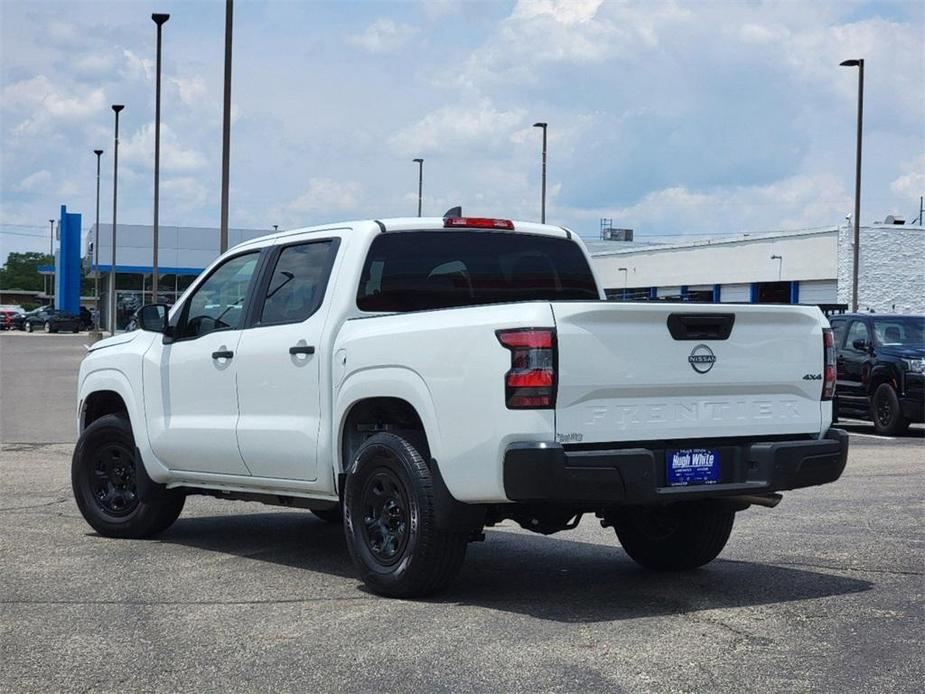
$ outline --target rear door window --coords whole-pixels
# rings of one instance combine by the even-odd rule
[[[537,235],[496,232],[429,231],[425,232],[397,232],[381,234],[374,239],[365,263],[358,290],[357,305],[363,311],[400,312],[517,301],[544,300],[599,300],[599,294],[589,265],[579,246],[571,240]]]
[[[315,312],[320,305],[325,291],[334,254],[336,250],[331,240],[284,246],[279,254],[264,295],[259,323],[263,325],[299,322],[304,321]]]

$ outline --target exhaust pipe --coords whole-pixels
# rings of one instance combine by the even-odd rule
[[[753,505],[765,506],[763,507],[773,508],[777,506],[783,498],[781,494],[776,493],[765,495],[747,495],[731,497],[729,499]]]

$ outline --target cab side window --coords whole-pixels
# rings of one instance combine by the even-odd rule
[[[198,337],[217,330],[237,329],[241,327],[247,295],[258,263],[259,252],[252,252],[233,257],[220,266],[197,288],[188,301],[184,310],[185,317],[179,330],[181,338]]]
[[[305,320],[315,312],[321,304],[328,279],[335,249],[334,243],[330,240],[287,246],[280,251],[266,288],[258,324],[267,325],[300,322]]]
[[[856,320],[851,323],[848,333],[845,346],[849,349],[858,350],[854,345],[856,340],[864,340],[868,342],[870,341],[869,331],[866,325],[863,321]]]

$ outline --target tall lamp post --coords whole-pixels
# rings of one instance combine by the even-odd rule
[[[117,232],[117,193],[118,171],[119,123],[119,114],[124,109],[124,105],[115,104],[111,106],[115,116],[114,146],[113,193],[113,205],[111,251],[111,264],[109,276],[109,318],[110,334],[114,335],[117,327],[116,314],[116,262]]]
[[[225,31],[224,74],[223,122],[222,157],[221,208],[220,252],[224,253],[228,247],[228,215],[229,193],[230,143],[231,91],[232,57],[233,14],[233,0],[226,0]]]
[[[853,253],[852,311],[856,312],[858,308],[859,256],[860,234],[859,236],[860,213],[861,174],[862,144],[863,102],[864,76],[864,59],[852,59],[841,62],[841,66],[859,68],[858,87],[857,128],[856,159],[855,200],[854,210]]]
[[[55,265],[54,248],[54,219],[49,219],[50,227],[49,254],[52,259],[52,267],[53,269],[51,277],[51,284],[50,289],[45,293],[50,296],[55,295],[55,278],[56,274],[54,269]]]
[[[537,122],[532,127],[542,128],[542,182],[541,205],[541,222],[545,224],[546,218],[546,180],[547,158],[547,128],[548,124],[545,122]]]
[[[423,162],[423,158],[415,158],[412,162],[418,163],[419,167],[418,188],[418,201],[417,216],[420,217],[422,216],[422,182]]]
[[[93,257],[95,284],[96,308],[98,316],[101,315],[99,279],[99,228],[100,178],[102,149],[97,149],[92,151],[97,157],[96,180],[96,223],[94,243],[94,252]],[[97,331],[100,326],[97,325]]]
[[[159,248],[159,174],[160,140],[161,69],[162,25],[169,19],[170,15],[155,13],[150,16],[157,26],[156,35],[156,84],[155,107],[155,140],[154,173],[153,228],[152,286],[152,303],[157,303],[159,272],[158,262]]]

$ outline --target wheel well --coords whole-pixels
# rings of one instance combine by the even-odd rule
[[[425,459],[429,458],[429,453],[425,429],[418,413],[411,404],[401,398],[381,397],[362,400],[352,406],[345,420],[341,435],[342,468],[346,469],[354,454],[366,439],[379,432],[386,431],[409,434],[416,438],[423,448],[420,452]]]
[[[120,395],[113,391],[97,391],[90,394],[85,400],[83,411],[82,424],[81,429],[85,428],[93,422],[103,416],[110,414],[123,414],[128,418],[128,411],[124,401]]]

